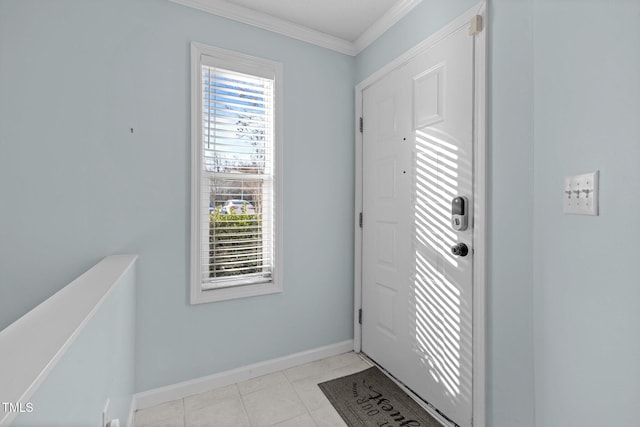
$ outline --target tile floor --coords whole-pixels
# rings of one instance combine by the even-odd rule
[[[136,412],[134,426],[139,427],[309,427],[340,427],[346,425],[318,387],[318,383],[354,373],[369,368],[373,364],[352,352],[310,363],[221,388],[190,396]]]

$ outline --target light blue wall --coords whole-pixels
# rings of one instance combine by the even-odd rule
[[[114,285],[102,304],[29,401],[32,405],[34,412],[19,414],[11,425],[15,427],[35,426],[102,427],[102,412],[108,399],[110,400],[108,414],[110,419],[119,419],[122,427],[126,426],[134,392],[135,370],[135,321],[136,267],[134,263]]]
[[[488,426],[503,427],[513,426],[524,427],[534,426],[533,274],[533,61],[532,0],[495,0],[490,3],[489,44],[489,241],[488,308]]]
[[[4,327],[75,278],[104,256],[113,253],[139,253],[139,280],[137,306],[136,389],[142,391],[353,338],[353,127],[355,62],[353,58],[161,0],[0,1],[0,182],[2,198],[0,237],[0,327]],[[189,208],[189,42],[193,40],[284,63],[284,293],[197,306],[188,304]]]
[[[535,64],[535,305],[536,413],[537,425],[547,427],[638,425],[638,404],[640,397],[640,281],[638,271],[640,251],[640,97],[640,0],[599,0],[577,1],[536,0],[534,4]],[[563,177],[600,169],[600,217],[567,216],[562,213]]]
[[[489,154],[489,238],[487,369],[487,426],[494,427],[534,426],[534,406],[532,264],[533,254],[532,220],[533,200],[533,82],[532,57],[533,53],[531,9],[531,0],[494,0],[489,6],[489,88]],[[357,57],[357,79],[362,80],[476,4],[476,1],[425,0],[411,13]]]
[[[477,4],[478,0],[424,0],[418,5],[411,12],[360,53],[356,59],[356,78],[358,83],[403,53],[416,45],[443,26],[457,17],[473,6]]]

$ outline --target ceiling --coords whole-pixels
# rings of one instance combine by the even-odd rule
[[[367,46],[416,6],[422,0],[170,0],[170,1],[269,30],[354,56]]]
[[[277,17],[345,40],[353,42],[387,12],[399,0],[252,0],[227,0],[227,1]]]

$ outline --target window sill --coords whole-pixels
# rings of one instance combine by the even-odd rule
[[[204,290],[201,286],[192,286],[191,305],[197,304],[214,302],[242,298],[278,293],[282,292],[282,286],[274,282],[264,283],[223,287],[212,287]]]

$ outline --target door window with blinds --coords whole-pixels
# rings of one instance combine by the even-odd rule
[[[282,290],[280,270],[280,181],[280,138],[281,64],[274,62],[200,44],[195,42],[191,44],[192,64],[192,132],[191,303],[209,302],[278,292]]]

